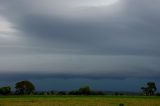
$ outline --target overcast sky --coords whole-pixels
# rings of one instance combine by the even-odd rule
[[[45,81],[47,79],[57,78],[61,79],[65,78],[70,79],[84,79],[93,80],[94,84],[99,84],[98,80],[102,80],[106,79],[111,80],[115,80],[118,82],[124,80],[126,81],[125,86],[130,81],[126,79],[145,79],[151,79],[159,82],[160,72],[160,11],[160,0],[0,0],[0,79],[5,82],[12,80],[23,80],[23,78],[28,79],[41,80]],[[71,84],[74,85],[76,81]],[[61,82],[66,83],[63,81],[59,81]],[[82,80],[81,85],[84,80]]]

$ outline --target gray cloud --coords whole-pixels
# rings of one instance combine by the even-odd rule
[[[42,0],[16,0],[12,1],[8,0],[0,0],[0,16],[5,18],[6,20],[12,26],[6,26],[17,31],[15,35],[19,38],[14,41],[3,38],[0,42],[0,53],[1,73],[15,73],[19,72],[38,73],[48,73],[54,76],[85,77],[92,78],[90,77],[116,78],[139,77],[158,77],[159,72],[160,51],[159,47],[160,45],[159,41],[160,37],[160,19],[159,6],[160,2],[157,0],[152,1],[148,0],[119,0],[118,3],[108,7],[104,6],[92,6],[84,7],[79,4],[79,0],[77,2],[61,0],[46,1]],[[0,32],[1,37],[2,35],[1,30]],[[87,0],[82,3],[88,2]]]
[[[26,75],[25,76],[25,77],[32,78],[43,77],[41,78],[50,77],[60,77],[69,78],[69,77],[73,78],[77,77],[92,78],[123,78],[121,79],[128,78],[152,78],[156,77],[155,78],[159,77],[159,62],[160,62],[159,58],[155,57],[137,56],[111,56],[89,55],[70,55],[58,54],[44,55],[33,54],[29,55],[18,55],[5,57],[1,57],[1,63],[0,61],[1,71],[1,75],[6,74],[13,75],[13,77],[13,79],[17,77],[16,73],[20,76]],[[12,78],[12,77],[8,77],[8,78]]]

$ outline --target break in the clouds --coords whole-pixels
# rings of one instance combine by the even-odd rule
[[[127,78],[131,77],[136,78],[136,77],[143,78],[157,78],[160,74],[160,50],[159,48],[160,44],[159,40],[160,40],[160,0],[84,0],[13,0],[0,0],[0,73],[1,75],[14,73],[13,76],[17,73],[17,77],[20,74],[26,73],[30,76],[38,76],[71,77],[100,78]]]

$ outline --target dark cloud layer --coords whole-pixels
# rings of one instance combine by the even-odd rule
[[[52,0],[54,1],[46,0],[44,3],[44,0],[16,0],[12,1],[8,0],[0,0],[0,22],[4,21],[4,25],[0,26],[1,29],[8,29],[6,30],[0,30],[0,58],[1,56],[0,65],[0,71],[2,79],[6,79],[2,75],[7,73],[9,76],[6,80],[20,77],[25,75],[20,75],[17,73],[30,73],[25,78],[36,77],[38,78],[43,77],[53,77],[74,78],[78,77],[91,78],[114,78],[121,79],[132,77],[137,78],[158,78],[160,74],[160,48],[159,50],[160,42],[159,43],[160,35],[160,14],[159,9],[160,0],[122,0],[111,6],[107,7],[103,6],[95,7],[90,6],[80,7],[79,3],[74,2],[70,0],[67,2],[64,0]],[[36,74],[34,73],[50,73],[45,75]],[[10,36],[15,35],[14,38]],[[87,2],[87,0],[82,2]]]

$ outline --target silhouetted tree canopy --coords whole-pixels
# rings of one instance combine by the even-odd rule
[[[16,83],[16,88],[15,86],[16,90],[16,94],[32,94],[35,90],[35,86],[29,81],[23,81]]]
[[[11,87],[9,86],[4,87],[0,88],[0,94],[3,95],[7,95],[11,93]]]
[[[155,82],[148,82],[146,87],[141,87],[141,88],[143,91],[144,95],[149,96],[153,96],[155,93],[157,89]]]
[[[56,94],[59,95],[65,95],[68,94],[64,91],[60,91]]]
[[[83,86],[85,87],[81,87],[79,90],[79,94],[86,95],[90,95],[91,94],[91,90],[89,86]]]

